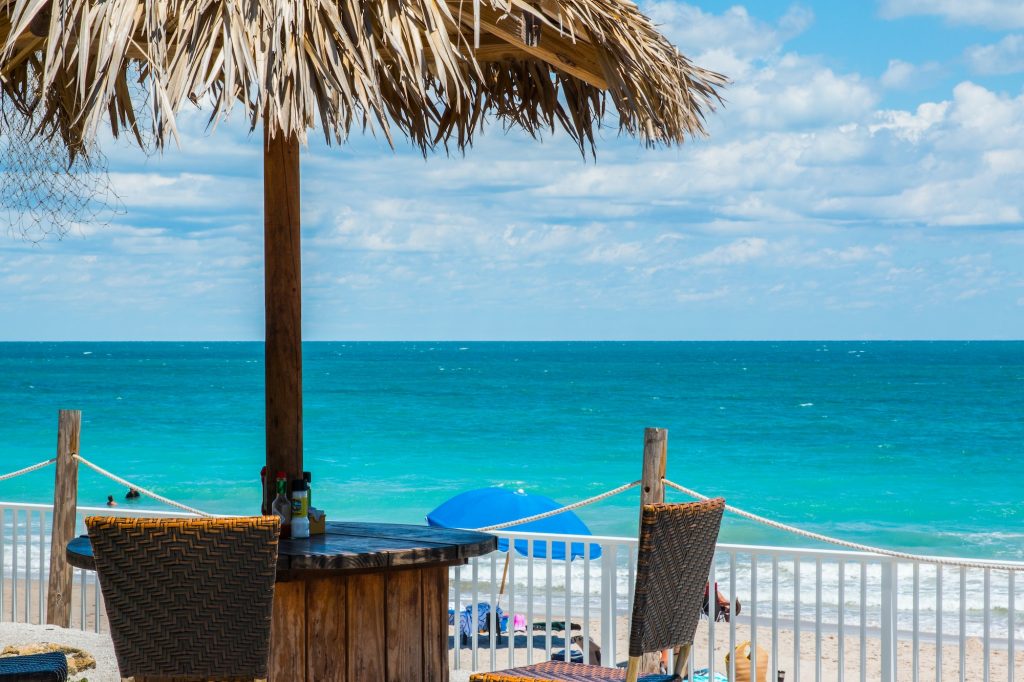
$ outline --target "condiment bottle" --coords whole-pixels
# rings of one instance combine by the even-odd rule
[[[277,515],[281,520],[281,526],[280,537],[286,538],[291,536],[292,507],[290,502],[287,497],[287,475],[283,472],[278,472],[276,480],[277,494],[272,504],[272,508],[273,514]]]
[[[304,471],[303,474],[303,478],[306,484],[307,496],[307,505],[310,509],[313,507],[312,502],[311,474],[312,472]]]
[[[310,528],[308,516],[308,493],[305,480],[294,480],[292,486],[291,519],[292,531],[292,537],[297,538],[308,538],[310,535]]]

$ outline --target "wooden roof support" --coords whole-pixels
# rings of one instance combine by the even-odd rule
[[[508,16],[482,5],[479,11],[479,19],[481,29],[507,43],[511,48],[543,61],[555,68],[603,90],[608,89],[608,82],[598,61],[596,50],[588,44],[581,41],[573,42],[571,38],[559,34],[542,24],[540,41],[534,46],[526,45],[521,38],[518,24]],[[455,13],[467,27],[472,28],[474,19],[472,13]],[[501,54],[500,49],[488,48],[494,54]]]

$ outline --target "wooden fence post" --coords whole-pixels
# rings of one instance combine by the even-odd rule
[[[660,503],[665,502],[665,493],[664,480],[666,476],[667,462],[667,429],[657,428],[646,428],[644,434],[644,443],[640,499],[642,517],[642,505]],[[658,654],[647,654],[642,657],[640,668],[640,673],[659,673],[661,669],[662,659]]]
[[[667,463],[667,430],[658,428],[646,428],[644,434],[644,444],[641,486],[641,505],[646,504],[662,503],[665,499],[664,479],[666,475]]]
[[[66,628],[70,626],[72,589],[73,585],[73,568],[67,563],[65,551],[66,545],[74,537],[76,526],[77,504],[78,468],[74,455],[78,454],[80,444],[81,412],[76,410],[60,410],[58,418],[58,439],[51,535],[49,585],[47,604],[47,623]]]

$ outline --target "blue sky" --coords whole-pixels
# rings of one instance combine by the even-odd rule
[[[710,116],[710,138],[675,149],[649,150],[609,129],[599,141],[598,160],[582,159],[564,135],[538,142],[493,126],[466,155],[422,157],[414,150],[356,134],[345,147],[326,148],[314,132],[303,155],[304,333],[306,339],[787,339],[1024,338],[1024,6],[1017,0],[880,0],[876,2],[732,3],[640,2],[684,54],[733,78],[724,108]],[[203,111],[182,116],[182,147],[148,158],[125,143],[104,143],[114,184],[126,208],[107,225],[78,225],[66,238],[33,244],[0,231],[0,340],[262,339],[261,135],[249,136],[243,121],[227,121],[209,135]]]

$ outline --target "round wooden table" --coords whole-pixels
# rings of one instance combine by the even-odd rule
[[[280,540],[272,624],[269,672],[271,681],[336,682],[444,682],[448,680],[448,568],[497,549],[497,539],[491,535],[472,531],[394,524],[328,522],[326,534],[304,539]],[[69,563],[78,568],[95,570],[89,538],[85,536],[69,541],[66,552]]]

